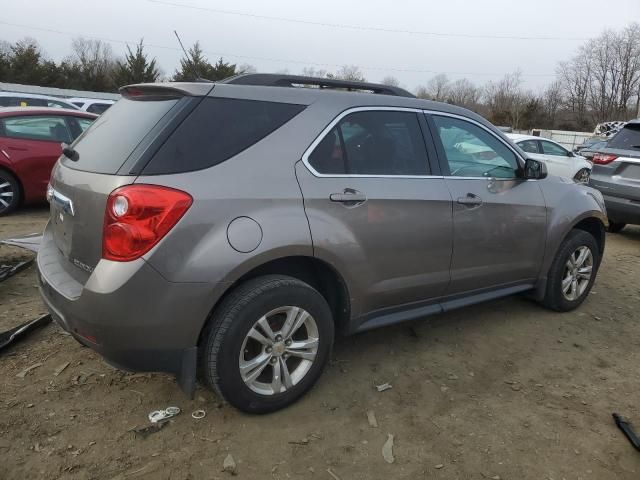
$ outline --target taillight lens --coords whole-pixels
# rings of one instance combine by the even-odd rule
[[[595,154],[592,161],[596,164],[605,165],[610,163],[614,161],[617,157],[616,155],[602,154],[597,153],[599,154]]]
[[[171,230],[192,204],[193,200],[190,195],[182,191],[162,186],[148,185],[128,185],[115,190],[108,196],[104,223],[102,257],[109,260],[118,261],[129,261],[134,260],[145,254]]]

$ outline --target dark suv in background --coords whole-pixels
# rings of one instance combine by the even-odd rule
[[[124,369],[172,372],[184,390],[193,395],[196,373],[235,407],[250,412],[268,412],[284,407],[303,395],[317,380],[328,360],[335,333],[355,333],[525,291],[549,308],[564,312],[580,305],[593,285],[604,248],[606,219],[601,193],[587,186],[547,174],[544,164],[530,158],[484,118],[456,106],[417,99],[402,89],[380,85],[301,77],[253,74],[236,77],[220,83],[150,84],[123,87],[122,96],[60,159],[52,175],[49,191],[51,214],[38,255],[39,282],[43,298],[56,321],[80,341]]]
[[[614,232],[619,232],[628,224],[640,224],[640,119],[630,121],[594,155],[590,184],[603,193],[609,220],[609,231]]]

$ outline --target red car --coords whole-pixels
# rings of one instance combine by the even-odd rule
[[[62,143],[70,144],[99,116],[82,111],[57,108],[23,107],[0,108],[0,216],[7,214],[21,204],[33,203],[44,200],[52,168],[62,152]]]

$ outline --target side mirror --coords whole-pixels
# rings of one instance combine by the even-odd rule
[[[524,179],[543,179],[547,177],[548,173],[547,167],[545,163],[540,161],[528,158],[525,162],[524,173]]]

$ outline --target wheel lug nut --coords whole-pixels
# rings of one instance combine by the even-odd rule
[[[282,337],[279,335],[276,336],[276,341],[282,341]]]
[[[275,364],[277,361],[277,360],[274,356],[270,361],[271,364]]]
[[[267,353],[271,353],[272,351],[272,347],[267,347],[266,350]]]
[[[292,342],[289,338],[288,340],[285,341],[285,345],[288,346],[290,346]]]

